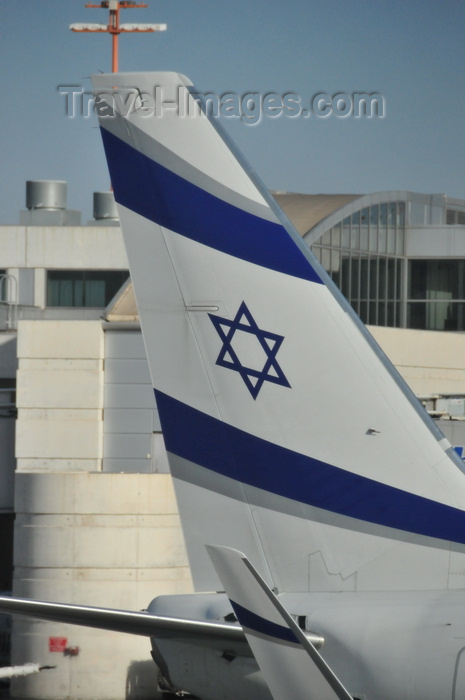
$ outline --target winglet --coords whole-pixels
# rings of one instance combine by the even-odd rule
[[[287,700],[291,697],[295,700],[354,700],[312,644],[305,636],[275,595],[243,554],[233,549],[215,546],[207,546],[207,550],[239,620],[256,659],[264,675],[274,700]]]

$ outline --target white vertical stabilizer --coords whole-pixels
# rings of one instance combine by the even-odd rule
[[[203,546],[215,530],[217,542],[244,551],[271,585],[287,590],[447,589],[455,572],[465,570],[465,478],[459,461],[397,375],[309,251],[214,122],[198,108],[190,83],[177,73],[102,74],[93,78],[103,140],[127,250],[155,392],[196,587],[214,589],[217,581]]]

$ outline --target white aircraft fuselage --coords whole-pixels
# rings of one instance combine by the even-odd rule
[[[463,700],[465,693],[465,591],[399,591],[284,594],[279,599],[307,631],[325,638],[319,652],[354,697],[363,700]],[[266,683],[254,659],[250,656],[222,653],[215,649],[170,639],[154,639],[167,664],[172,684],[189,691],[205,700],[236,700],[241,697],[257,700],[270,700],[271,696]],[[176,614],[188,614],[189,596],[184,597],[187,609],[178,601]],[[224,611],[224,596],[219,595],[218,610]],[[214,615],[215,603],[209,600],[208,615]],[[149,609],[156,613],[159,609],[155,600]],[[289,679],[290,691],[293,682]],[[162,610],[167,613],[166,604]]]

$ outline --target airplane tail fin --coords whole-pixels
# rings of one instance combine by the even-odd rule
[[[196,588],[206,590],[216,587],[216,578],[203,546],[215,530],[218,542],[246,552],[270,585],[285,590],[374,590],[382,588],[443,588],[461,584],[465,546],[465,481],[461,462],[400,379],[319,264],[214,121],[200,109],[191,83],[177,73],[101,74],[93,78],[102,136],[126,245],[150,369]]]
[[[233,549],[207,545],[207,551],[224,586],[229,599],[267,683],[274,700],[352,700],[352,697],[312,644],[306,637],[289,614],[252,565],[243,554]]]

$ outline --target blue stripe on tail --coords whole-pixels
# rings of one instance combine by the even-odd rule
[[[214,196],[157,163],[120,139],[103,127],[101,131],[116,201],[136,213],[170,230],[228,254],[273,270],[318,283],[322,281],[307,258],[281,224],[268,221],[240,209]]]
[[[465,512],[457,509],[353,473],[275,444],[236,428],[187,405],[159,391],[155,391],[167,451],[214,472],[237,481],[292,500],[337,514],[419,535],[465,544]]]

